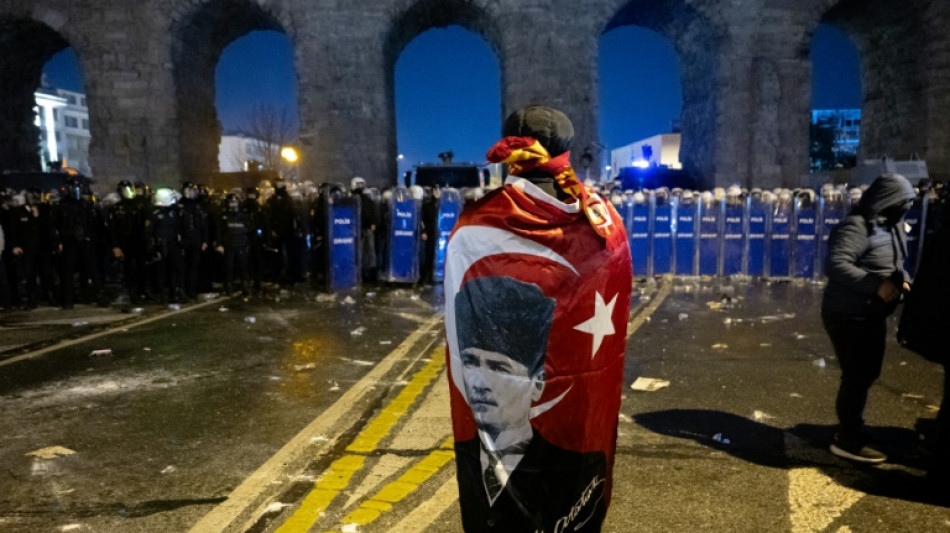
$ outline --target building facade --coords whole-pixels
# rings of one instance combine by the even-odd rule
[[[59,164],[76,170],[86,176],[92,176],[92,169],[89,163],[90,130],[89,117],[85,94],[62,89],[42,88],[35,93],[35,124],[40,130],[39,151],[42,171],[50,171],[54,164]]]

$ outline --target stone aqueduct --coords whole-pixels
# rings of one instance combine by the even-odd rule
[[[857,46],[861,63],[863,106],[861,158],[886,154],[899,159],[918,153],[938,180],[950,178],[950,2],[939,0],[423,0],[0,0],[0,168],[25,170],[38,166],[31,102],[46,59],[67,46],[74,47],[84,73],[92,133],[91,164],[99,181],[108,183],[131,177],[168,183],[216,170],[219,127],[214,108],[214,69],[222,49],[249,31],[265,29],[285,32],[293,43],[300,115],[303,175],[322,181],[343,181],[358,174],[383,184],[396,178],[396,145],[393,80],[396,57],[414,37],[430,28],[458,24],[483,36],[497,54],[501,69],[501,116],[523,104],[543,102],[566,109],[576,124],[578,149],[597,142],[598,39],[606,30],[625,25],[641,25],[670,39],[680,59],[683,94],[681,160],[709,186],[733,183],[766,187],[798,185],[806,174],[811,72],[809,53],[812,32],[823,22],[842,28]]]

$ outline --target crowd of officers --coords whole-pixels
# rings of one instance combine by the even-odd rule
[[[387,222],[385,192],[368,189],[363,178],[353,178],[349,192],[337,184],[289,184],[281,180],[251,188],[216,191],[187,181],[179,189],[161,188],[152,190],[145,183],[124,181],[100,201],[83,181],[71,181],[58,190],[0,191],[0,310],[33,309],[41,302],[69,309],[77,303],[105,306],[118,303],[130,308],[147,302],[182,303],[196,300],[199,294],[222,290],[226,293],[258,294],[263,284],[276,284],[285,289],[304,282],[323,289],[328,262],[324,237],[327,197],[352,195],[360,198],[363,283],[378,281]],[[420,201],[420,282],[430,282],[435,239],[429,239],[426,227],[435,227],[438,192],[414,187],[412,196]]]

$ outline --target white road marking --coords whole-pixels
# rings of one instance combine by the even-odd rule
[[[131,329],[167,318],[209,306],[221,304],[226,299],[216,299],[196,304],[190,305],[179,310],[170,311],[137,321],[121,325],[74,339],[66,341],[61,341],[53,345],[37,350],[22,354],[0,361],[0,367],[36,357],[72,346],[119,332],[124,332]]]

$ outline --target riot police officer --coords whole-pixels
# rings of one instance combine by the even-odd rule
[[[117,185],[117,192],[121,200],[110,208],[108,217],[113,256],[122,263],[123,285],[132,304],[137,304],[145,290],[145,213],[141,201],[137,198],[135,189],[130,181],[124,180]]]
[[[160,188],[152,196],[152,208],[146,223],[149,247],[147,255],[150,264],[152,281],[159,302],[180,300],[180,284],[182,276],[183,254],[181,243],[181,215],[177,202],[176,193],[172,189]]]
[[[243,209],[247,215],[249,224],[251,228],[248,255],[249,274],[253,284],[253,290],[258,293],[261,289],[262,279],[264,271],[264,243],[266,227],[265,213],[260,202],[260,193],[256,187],[246,187],[245,192],[245,199],[243,203]]]
[[[37,251],[40,245],[39,232],[39,213],[37,207],[27,202],[25,193],[12,196],[11,208],[8,214],[9,230],[7,237],[7,245],[10,250],[11,265],[13,272],[12,294],[14,299],[14,304],[25,309],[32,309],[36,307],[35,299],[36,293],[36,274],[35,267]]]
[[[207,215],[199,200],[199,187],[191,182],[185,182],[182,187],[182,199],[180,203],[181,227],[181,243],[183,254],[183,287],[185,296],[190,300],[196,300],[200,260],[202,252],[207,251],[208,233]]]
[[[285,183],[281,178],[275,182],[275,191],[273,196],[267,201],[270,236],[273,246],[277,249],[280,263],[279,282],[284,286],[292,286],[298,276],[296,269],[297,261],[296,238],[299,226],[296,210]]]
[[[91,283],[92,295],[99,305],[105,306],[101,273],[99,268],[97,254],[101,224],[98,211],[91,201],[91,192],[78,180],[70,180],[66,185],[54,224],[54,234],[58,249],[61,254],[61,304],[64,309],[70,309],[74,306],[76,284],[75,275],[80,273],[79,285],[84,288],[87,281]]]
[[[225,275],[224,285],[226,294],[231,295],[236,273],[239,277],[241,294],[247,297],[248,265],[248,255],[253,228],[247,213],[241,206],[239,198],[232,194],[228,194],[225,200],[225,208],[216,225],[219,233],[216,239],[217,244],[216,251],[224,255]]]

